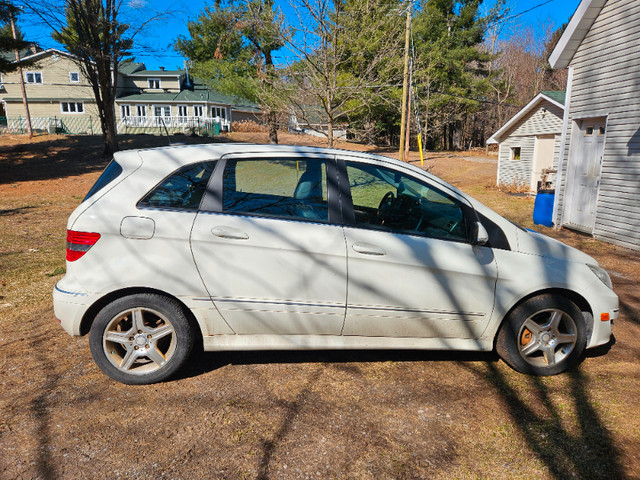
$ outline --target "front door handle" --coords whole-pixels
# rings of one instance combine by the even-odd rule
[[[386,255],[386,251],[381,248],[374,245],[369,244],[365,243],[354,243],[352,247],[354,251],[363,254],[381,256]]]
[[[222,226],[212,227],[212,233],[216,236],[222,238],[230,239],[245,240],[249,238],[248,234],[239,230],[230,227]]]

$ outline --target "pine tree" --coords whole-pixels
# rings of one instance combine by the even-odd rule
[[[273,0],[244,0],[239,2],[216,2],[213,7],[206,7],[197,20],[188,24],[189,38],[182,36],[177,39],[175,49],[189,59],[193,73],[208,82],[212,87],[221,92],[246,98],[261,104],[267,113],[270,139],[272,143],[277,143],[277,118],[278,104],[273,90],[276,76],[273,53],[284,46],[282,34],[284,20],[277,10]]]

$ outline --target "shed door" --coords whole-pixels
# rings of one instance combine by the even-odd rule
[[[531,180],[531,190],[535,192],[542,177],[542,170],[552,168],[553,164],[555,135],[538,135],[536,139]]]
[[[582,120],[577,141],[571,151],[568,168],[567,185],[564,213],[565,224],[592,233],[595,225],[595,219],[597,196],[600,179],[606,130],[606,119],[602,118]]]

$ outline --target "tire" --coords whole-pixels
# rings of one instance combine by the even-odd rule
[[[178,302],[160,295],[143,293],[122,297],[105,306],[97,315],[90,330],[90,349],[95,362],[104,373],[116,381],[132,385],[150,384],[166,380],[176,373],[185,363],[189,357],[194,343],[194,330]]]
[[[528,300],[516,307],[503,323],[498,333],[496,344],[496,350],[500,357],[513,369],[522,373],[545,376],[559,374],[573,367],[581,360],[586,344],[586,331],[584,315],[573,302],[562,296],[546,294]]]

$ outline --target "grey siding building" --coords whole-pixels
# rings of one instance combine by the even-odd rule
[[[640,2],[625,0],[582,0],[549,60],[553,68],[569,68],[567,95],[559,161],[559,182],[554,210],[554,220],[557,226],[564,226],[588,233],[601,240],[640,250]]]
[[[539,94],[489,139],[486,144],[499,144],[499,151],[497,184],[515,186],[535,192],[542,175],[542,169],[556,168],[560,144],[564,113],[565,92],[546,91]]]

